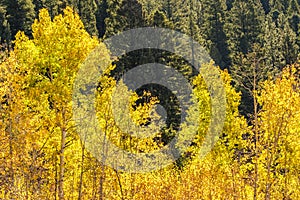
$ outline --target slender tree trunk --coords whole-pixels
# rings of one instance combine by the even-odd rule
[[[61,146],[60,155],[59,172],[59,186],[59,200],[64,200],[64,188],[63,190],[64,183],[64,179],[65,163],[65,159],[64,155],[66,140],[66,130],[64,126],[61,129]],[[63,114],[64,116],[64,113]]]
[[[82,190],[83,180],[84,168],[85,152],[85,147],[84,143],[80,143],[82,144],[82,148],[81,163],[81,168],[80,177],[78,189],[78,200],[81,200],[82,198]]]
[[[13,194],[12,194],[14,191],[15,180],[14,176],[13,159],[13,141],[12,124],[12,120],[10,117],[9,122],[9,150],[10,162],[9,166],[10,178],[10,186],[11,198],[14,199]]]
[[[55,200],[57,200],[58,188],[58,171],[57,162],[57,158],[55,154],[53,164],[54,164],[55,172],[55,189],[54,194]],[[57,148],[56,151],[57,153]]]
[[[10,90],[9,95],[7,101],[8,101],[9,111],[9,117],[8,121],[9,123],[7,128],[9,139],[9,155],[10,159],[9,166],[10,184],[10,198],[13,199],[14,199],[14,193],[13,195],[15,188],[15,178],[14,169],[13,164],[14,166],[13,159],[14,157],[13,152],[13,141],[14,137],[13,132],[13,122],[11,114],[12,113],[12,109],[11,107],[13,103],[11,99],[12,91],[12,87],[10,84],[9,92]]]
[[[118,183],[120,188],[121,195],[121,199],[124,200],[125,200],[124,196],[123,189],[121,181],[119,174],[120,173],[116,170],[114,170],[116,174]]]
[[[104,193],[103,188],[105,176],[105,167],[103,163],[101,163],[101,169],[100,184],[99,192],[100,194],[100,200],[103,200],[104,198]]]
[[[258,105],[256,96],[257,84],[256,76],[257,76],[256,72],[257,64],[255,60],[255,65],[253,71],[254,76],[253,81],[253,95],[254,113],[254,125],[255,143],[255,162],[254,169],[255,167],[254,178],[254,195],[253,199],[256,200],[257,200],[257,196],[258,180],[258,138],[259,140],[258,133]]]
[[[104,198],[104,190],[103,190],[105,178],[105,165],[106,161],[105,159],[107,155],[108,151],[108,148],[107,150],[105,143],[106,145],[106,140],[109,135],[107,135],[108,131],[108,128],[109,124],[104,125],[106,126],[105,127],[104,133],[105,132],[103,140],[104,142],[104,144],[102,148],[102,152],[106,154],[101,156],[103,156],[103,157],[100,163],[101,165],[101,169],[100,184],[99,182],[100,186],[99,190],[100,196],[100,200],[103,200]],[[106,122],[107,124],[108,120],[106,120]]]
[[[231,170],[232,176],[232,186],[233,198],[234,200],[238,199],[239,195],[238,195],[237,191],[236,187],[237,189],[236,182],[236,175],[235,166],[234,164]]]
[[[103,190],[105,178],[105,159],[102,159],[102,162],[100,162],[101,168],[101,172],[99,186],[99,190],[100,198],[98,199],[103,200],[104,198],[104,190]]]
[[[98,192],[97,188],[96,184],[97,186],[97,175],[98,161],[99,160],[95,159],[95,164],[93,170],[93,187],[92,191],[93,195],[92,199],[95,200],[97,197],[97,192]]]
[[[288,174],[287,176],[286,171],[288,167],[287,158],[287,154],[288,148],[287,143],[288,139],[287,138],[287,134],[285,137],[285,148],[284,153],[285,151],[284,166],[285,171],[284,180],[284,190],[283,199],[287,199],[289,198],[288,193]]]

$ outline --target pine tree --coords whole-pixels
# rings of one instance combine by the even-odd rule
[[[200,1],[190,0],[188,1],[168,1],[166,6],[170,6],[171,10],[171,19],[169,19],[174,25],[174,30],[185,34],[202,45],[204,47],[208,47],[211,41],[204,39],[199,26],[203,26],[200,21],[202,17],[202,13],[203,11]],[[174,60],[170,62],[170,66],[174,66],[181,71],[185,75],[190,76],[191,74],[190,66],[181,58],[175,55],[170,57]],[[185,44],[181,44],[179,48],[183,51],[187,50],[191,50],[191,53],[194,57],[195,49],[193,43],[189,43]],[[174,48],[178,48],[175,43]],[[192,56],[192,60],[194,59]]]
[[[270,2],[269,1],[271,0],[261,0],[261,3],[265,12],[265,14],[268,14],[270,11]]]
[[[230,63],[229,56],[229,51],[227,45],[227,40],[226,35],[224,30],[225,16],[225,5],[220,0],[214,1],[205,0],[202,5],[203,7],[203,14],[202,18],[203,23],[199,25],[202,34],[206,41],[211,41],[208,48],[210,53],[210,55],[217,65],[224,69],[225,68],[229,68]]]
[[[77,11],[81,19],[84,24],[86,29],[89,34],[94,36],[98,36],[97,24],[96,19],[96,15],[97,7],[96,0],[79,0],[75,2],[74,2],[73,6],[75,7],[74,10]]]
[[[171,4],[172,9],[174,9],[173,11],[171,20],[172,20],[175,26],[175,30],[179,31],[188,35],[203,45],[206,42],[204,42],[202,37],[200,34],[199,22],[198,20],[202,17],[198,15],[201,9],[201,5],[200,2],[193,0],[189,0],[187,1],[177,1],[172,3],[174,4]]]
[[[287,16],[289,20],[290,24],[291,27],[296,34],[298,34],[300,21],[300,7],[298,1],[294,0],[290,0],[288,11],[288,16]]]
[[[163,8],[162,10],[162,5],[164,1],[163,2],[159,0],[158,1],[144,0],[139,0],[139,1],[142,5],[144,15],[143,13],[143,15],[146,20],[147,17],[148,19],[150,15],[157,10],[164,12],[166,15],[166,13]]]
[[[266,21],[264,22],[263,35],[262,37],[263,41],[262,43],[263,45],[262,49],[264,53],[265,59],[265,66],[276,71],[277,70],[281,70],[287,64],[285,60],[284,54],[282,50],[284,46],[284,42],[283,33],[282,35],[283,30],[277,27],[275,22],[272,20],[272,16],[270,14],[266,17]]]
[[[234,1],[235,0],[225,0],[226,6],[226,10],[229,11],[231,10],[233,5],[232,5]]]
[[[7,15],[7,19],[10,26],[11,32],[12,37],[14,38],[17,32],[20,31],[24,31],[26,35],[31,35],[31,26],[34,20],[35,16],[34,6],[31,0],[6,0],[4,4],[6,7]]]
[[[291,0],[289,1],[277,1],[270,3],[271,7],[271,11],[273,20],[275,23],[277,27],[281,32],[281,37],[283,37],[282,48],[282,49],[281,53],[284,54],[285,58],[284,60],[286,64],[290,64],[296,61],[298,53],[294,52],[297,51],[300,45],[300,41],[296,38],[299,36],[300,13],[299,5],[298,1]]]
[[[174,18],[173,19],[174,14],[178,8],[179,7],[175,6],[178,1],[170,0],[165,0],[167,1],[162,1],[162,9],[166,14],[166,15],[169,20],[173,20]]]
[[[68,0],[45,0],[42,2],[43,8],[46,8],[49,12],[50,15],[52,19],[56,16],[63,13],[63,10],[67,7],[65,6],[69,5],[67,1]]]
[[[6,8],[2,1],[0,1],[0,49],[3,50],[5,49],[6,47],[9,51],[10,48],[11,40],[11,35],[10,26],[7,19],[7,15]],[[3,45],[4,47],[2,47]],[[5,48],[3,49],[1,48]]]
[[[262,31],[262,22],[264,18],[264,12],[261,3],[254,0],[248,1],[242,0],[238,0],[233,3],[233,8],[229,11],[226,22],[226,33],[228,41],[227,42],[229,46],[230,54],[231,61],[232,65],[238,65],[242,62],[239,54],[246,54],[251,52],[252,46],[256,43],[260,43],[260,39],[259,37]]]
[[[298,15],[300,14],[300,9],[299,4],[297,0],[289,0],[289,1],[287,12],[290,16],[295,14]]]
[[[237,84],[235,85],[238,90],[242,92],[242,101],[240,108],[242,114],[249,118],[254,113],[256,104],[254,101],[253,89],[258,85],[258,75],[260,80],[267,77],[260,75],[263,72],[256,72],[257,65],[259,67],[258,71],[262,71],[264,56],[261,52],[261,38],[264,15],[264,11],[260,2],[259,1],[250,0],[252,1],[238,0],[233,3],[233,7],[228,13],[226,23],[225,25],[227,38],[228,47],[230,51],[231,66],[230,68],[233,78]],[[253,78],[255,78],[255,84],[252,83]]]
[[[105,37],[107,38],[115,34],[122,32],[122,31],[140,27],[142,27],[145,25],[145,21],[143,17],[143,13],[142,6],[137,0],[124,0],[120,1],[114,0],[108,0],[108,16],[105,21],[106,25],[106,30]]]
[[[96,20],[96,24],[99,36],[99,38],[103,38],[105,34],[106,30],[106,26],[105,21],[108,16],[107,9],[108,9],[108,5],[107,0],[102,0],[97,3]]]
[[[151,27],[156,27],[167,28],[172,29],[174,26],[171,21],[170,22],[164,12],[157,10],[156,10],[151,13],[150,13],[148,18],[147,21],[147,25]]]
[[[288,20],[287,22],[285,15],[281,14],[278,17],[277,23],[282,35],[283,39],[281,52],[283,55],[284,56],[285,64],[292,64],[297,61],[299,51],[299,47],[297,43],[297,36],[296,34],[290,26],[290,24]]]
[[[289,1],[281,0],[270,0],[269,3],[272,15],[273,15],[273,19],[277,19],[279,14],[282,13],[280,14],[288,15],[288,13]]]
[[[33,5],[34,3],[35,14],[36,12],[36,17],[38,17],[38,15],[39,11],[43,8],[45,8],[45,1],[47,0],[32,0]]]

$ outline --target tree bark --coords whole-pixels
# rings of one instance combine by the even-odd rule
[[[84,151],[85,153],[85,148],[84,143],[81,143],[82,147],[82,151],[81,162],[81,166],[80,179],[78,189],[78,200],[81,200],[82,198],[82,188],[83,182],[84,166],[85,155]]]
[[[59,181],[58,190],[59,200],[64,200],[64,192],[63,188],[64,182],[64,177],[65,163],[65,159],[64,155],[66,139],[66,130],[64,126],[61,130],[61,146],[60,155],[59,172]]]

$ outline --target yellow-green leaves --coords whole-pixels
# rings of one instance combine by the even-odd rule
[[[1,64],[1,102],[8,101],[7,106],[0,109],[4,116],[1,132],[10,143],[9,149],[4,149],[5,156],[11,157],[10,171],[12,190],[16,194],[15,190],[21,190],[21,185],[17,185],[14,181],[23,177],[28,177],[22,181],[33,186],[26,190],[32,199],[45,199],[49,194],[37,179],[35,173],[40,173],[41,180],[48,182],[48,187],[58,187],[59,192],[53,195],[63,199],[66,190],[66,198],[71,197],[68,193],[71,186],[69,178],[76,167],[81,151],[81,145],[77,135],[74,130],[74,123],[72,119],[72,93],[74,80],[80,65],[91,51],[100,44],[103,53],[99,57],[109,63],[108,50],[95,38],[90,37],[86,31],[78,15],[69,8],[66,8],[63,15],[56,16],[52,21],[49,15],[48,11],[44,9],[40,11],[39,19],[35,21],[32,27],[33,33],[33,39],[29,39],[22,31],[16,35],[15,48],[9,59]],[[38,158],[44,159],[44,164],[38,162]],[[22,146],[24,154],[16,153],[21,151]],[[20,173],[14,173],[18,167]],[[43,171],[31,171],[36,168]],[[13,156],[19,154],[18,158]],[[23,165],[19,165],[22,160]],[[49,176],[44,180],[44,176]]]
[[[116,162],[121,161],[125,153],[144,154],[151,158],[151,153],[159,151],[172,139],[176,131],[173,125],[158,127],[162,123],[154,109],[160,97],[155,98],[148,93],[138,95],[128,89],[123,82],[114,79],[115,66],[111,64],[109,52],[103,43],[88,35],[77,14],[67,7],[62,15],[51,18],[47,10],[40,10],[39,19],[34,21],[32,38],[27,37],[23,32],[19,32],[16,37],[14,49],[8,58],[0,62],[0,199],[198,199],[253,199],[255,186],[258,199],[300,199],[299,187],[300,151],[300,81],[299,66],[294,65],[286,68],[278,79],[264,82],[252,92],[261,106],[255,122],[247,122],[239,113],[241,94],[234,90],[230,73],[219,70],[226,95],[226,105],[218,105],[226,107],[226,116],[224,126],[218,140],[206,157],[200,157],[198,153],[207,135],[213,112],[212,100],[207,85],[214,86],[216,76],[210,76],[208,81],[199,75],[192,80],[193,100],[198,100],[186,111],[189,122],[200,122],[189,130],[187,123],[180,127],[182,131],[175,145],[176,149],[186,142],[187,137],[196,135],[192,143],[176,163],[149,173],[134,174],[117,171],[107,166],[105,154],[100,162],[88,147],[90,141],[109,141],[124,152]],[[104,134],[98,134],[93,126],[82,127],[84,134],[78,136],[73,118],[73,89],[75,79],[83,90],[78,103],[89,102],[96,111],[95,124],[99,126]],[[91,93],[94,98],[85,98],[92,81],[96,76],[95,92]],[[107,68],[103,76],[97,77],[97,68],[92,68],[96,64]],[[209,73],[214,66],[213,62],[203,65],[203,73]],[[88,67],[80,79],[74,78],[83,65]],[[94,146],[96,152],[104,152],[105,145]],[[89,117],[84,118],[80,116],[80,120],[89,121]],[[209,142],[218,137],[209,137]],[[165,109],[167,115],[174,114]],[[183,67],[170,65],[176,69]],[[162,163],[164,159],[159,159],[158,164]],[[159,124],[152,123],[157,119]]]
[[[300,91],[299,66],[296,65],[287,67],[283,70],[281,77],[273,81],[266,81],[262,86],[263,89],[258,97],[259,102],[262,106],[262,110],[260,114],[260,141],[261,149],[260,162],[264,164],[264,166],[260,168],[261,180],[261,190],[265,189],[265,196],[269,198],[287,198],[298,199],[300,196],[295,184],[299,184],[299,180],[297,177],[299,174],[299,162],[300,156],[299,152],[300,128]]]

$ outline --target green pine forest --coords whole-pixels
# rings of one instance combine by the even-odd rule
[[[229,200],[261,200],[300,200],[300,10],[300,0],[0,0],[0,200],[35,200],[108,199],[129,200],[133,199],[154,200]],[[166,89],[151,84],[133,92],[121,84],[122,93],[116,95],[120,102],[126,102],[125,93],[130,95],[129,119],[139,126],[150,126],[152,118],[160,118],[160,114],[154,111],[155,106],[160,104],[168,115],[164,126],[151,137],[141,138],[132,136],[120,128],[114,119],[112,100],[114,89],[131,66],[156,62],[172,67],[181,73],[192,86],[193,96],[197,99],[196,108],[189,110],[189,119],[199,123],[196,133],[185,132],[195,136],[190,146],[173,164],[146,173],[132,173],[111,168],[102,160],[97,159],[87,148],[85,138],[80,138],[73,118],[72,99],[74,82],[80,66],[95,48],[100,49],[99,61],[107,65],[107,70],[99,79],[95,92],[95,106],[98,122],[106,137],[119,148],[136,154],[156,151],[168,144],[175,138],[180,125],[180,108],[177,98]],[[206,82],[200,74],[193,71],[189,63],[181,57],[165,51],[146,49],[130,52],[119,58],[115,58],[104,44],[104,40],[124,31],[142,27],[157,27],[175,30],[191,37],[205,48],[213,60],[201,66],[207,69],[217,68],[223,82],[226,95],[226,116],[222,131],[214,146],[202,159],[198,154],[205,140],[212,114],[211,101]],[[200,116],[195,114],[193,109],[199,110]],[[114,112],[125,112],[120,108]]]

